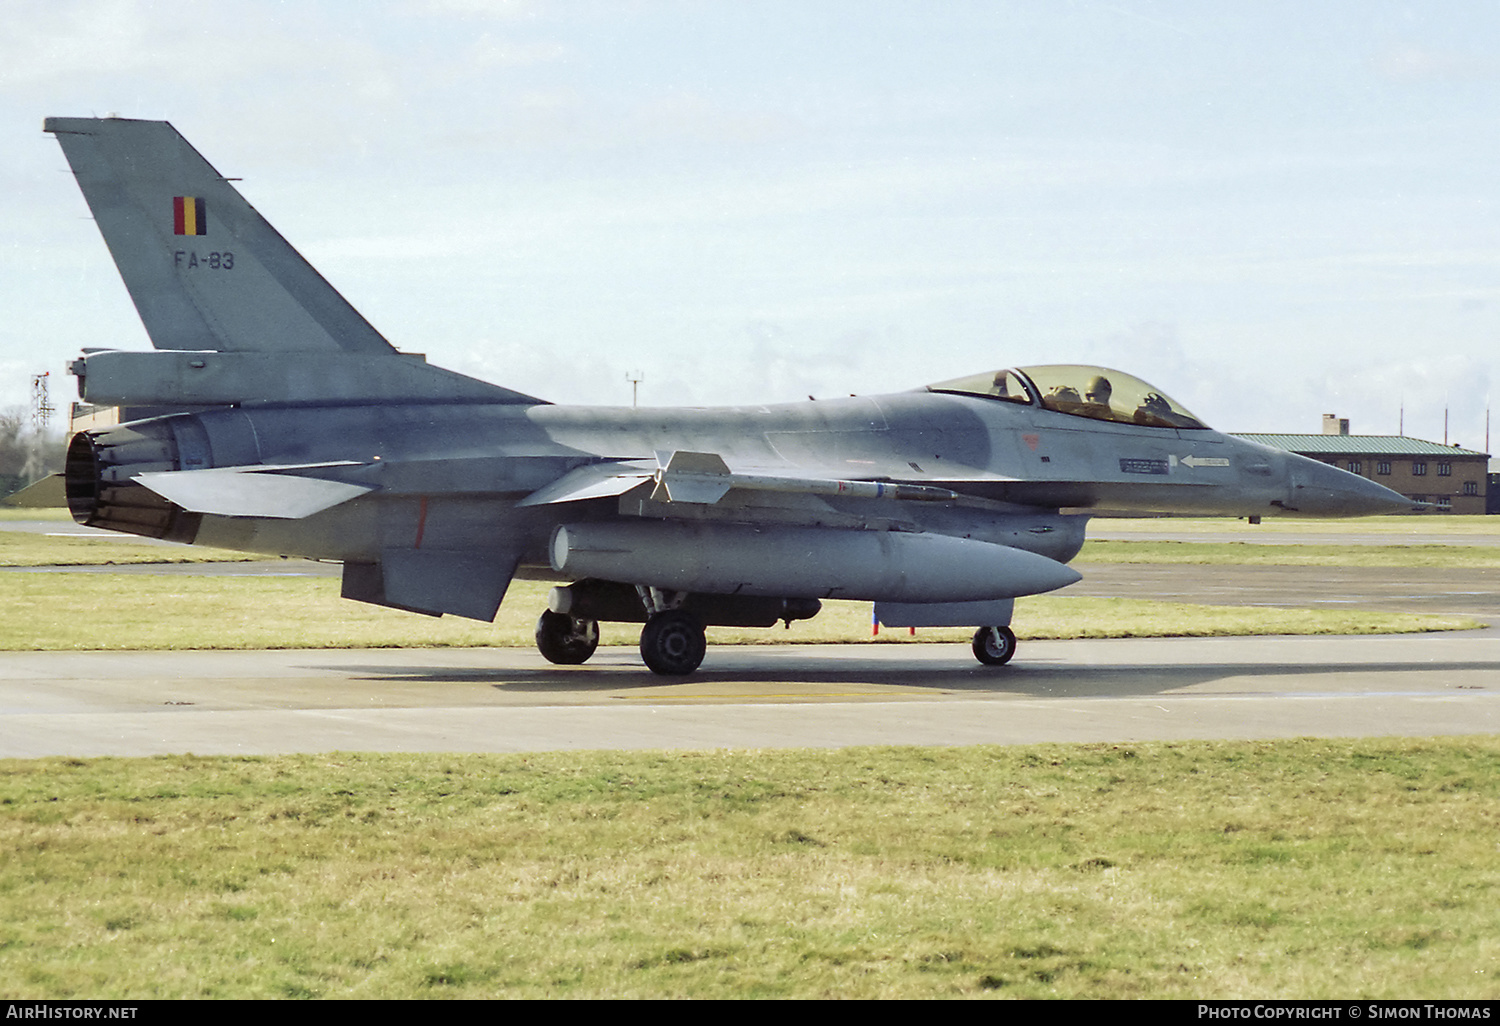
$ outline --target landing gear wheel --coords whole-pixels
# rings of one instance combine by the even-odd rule
[[[706,653],[706,641],[703,624],[691,614],[680,610],[666,610],[652,615],[642,630],[640,641],[641,656],[647,667],[657,674],[672,676],[682,676],[692,673],[701,663]]]
[[[984,665],[999,666],[1008,663],[1015,653],[1017,641],[1013,632],[1006,626],[980,627],[973,636],[972,649],[975,656]]]
[[[576,619],[565,614],[549,611],[542,612],[535,629],[535,639],[538,650],[551,663],[563,665],[575,665],[584,663],[593,655],[599,643],[600,635],[597,621]]]

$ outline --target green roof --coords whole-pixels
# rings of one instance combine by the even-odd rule
[[[1270,447],[1303,454],[1355,455],[1368,456],[1385,455],[1402,456],[1458,456],[1487,458],[1488,454],[1459,447],[1403,436],[1382,436],[1315,434],[1233,433],[1235,437],[1262,444]]]

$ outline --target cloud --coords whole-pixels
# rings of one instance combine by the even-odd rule
[[[1398,83],[1410,83],[1468,81],[1492,79],[1500,75],[1500,62],[1493,58],[1472,53],[1440,50],[1413,45],[1390,50],[1375,56],[1374,67],[1381,76]]]
[[[238,3],[201,4],[185,0],[165,0],[149,3],[138,0],[15,0],[6,6],[6,32],[0,38],[0,85],[16,88],[138,77],[147,87],[193,86],[187,98],[213,94],[255,76],[314,66],[340,65],[351,48],[339,41],[350,36],[321,31],[316,14],[298,14],[294,5]]]
[[[533,16],[538,5],[530,0],[403,0],[399,8],[409,13],[511,21]]]
[[[148,45],[150,34],[148,20],[135,0],[94,0],[82,3],[54,3],[47,0],[17,0],[6,9],[6,32],[0,35],[0,86],[9,89],[53,81],[65,81],[81,76],[139,71],[151,67],[154,48]]]

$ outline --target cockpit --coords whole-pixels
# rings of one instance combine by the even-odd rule
[[[1128,374],[1106,368],[1083,365],[1048,365],[987,372],[927,386],[928,391],[958,394],[1034,406],[1059,413],[1126,424],[1187,429],[1207,429],[1206,425],[1180,405],[1146,383]]]

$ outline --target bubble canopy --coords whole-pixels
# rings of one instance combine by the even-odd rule
[[[1046,365],[987,372],[929,385],[928,391],[972,396],[1027,405],[1037,405],[1054,412],[1112,422],[1157,427],[1185,429],[1207,429],[1207,425],[1151,385],[1131,375],[1107,368],[1084,365]]]

